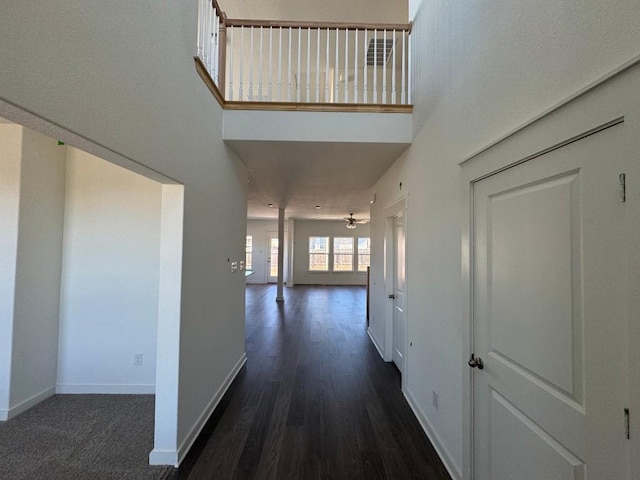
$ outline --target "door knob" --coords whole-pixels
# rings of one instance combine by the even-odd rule
[[[395,295],[393,294],[389,294],[388,297],[390,299],[395,299]]]
[[[479,357],[475,357],[473,353],[472,352],[470,360],[468,361],[468,365],[472,368],[476,368],[476,367],[481,370],[485,367],[484,366],[482,359]]]

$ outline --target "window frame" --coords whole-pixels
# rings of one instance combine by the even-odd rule
[[[252,265],[253,261],[252,255],[253,256],[253,235],[246,235],[245,246],[245,270],[253,271]]]
[[[371,240],[370,235],[366,237],[357,237],[356,248],[357,255],[356,264],[356,271],[359,273],[366,273],[371,264]],[[367,247],[368,253],[360,253],[360,240],[364,240],[367,239]],[[368,260],[363,270],[360,269],[361,261],[361,257],[367,257]]]
[[[336,236],[332,238],[332,256],[331,273],[354,273],[354,259],[356,250],[355,245],[355,236]],[[340,240],[350,240],[350,246],[351,248],[350,253],[340,252],[336,252],[337,248],[336,242]],[[347,265],[347,263],[337,262],[337,258],[342,256],[345,257],[350,256],[351,258],[348,269],[337,269],[335,265]]]
[[[363,275],[367,273],[367,269],[360,270],[359,267],[361,257],[366,256],[369,258],[369,264],[366,266],[370,266],[371,250],[371,236],[366,236],[324,235],[309,235],[307,245],[307,273],[314,274],[356,274]],[[348,238],[352,240],[353,244],[352,253],[348,254],[352,256],[351,269],[347,270],[335,270],[335,256],[340,254],[335,254],[335,238]],[[311,254],[318,255],[326,255],[327,259],[326,263],[327,269],[320,270],[311,268],[312,263],[311,258]],[[327,239],[328,252],[311,252],[311,241],[315,238]],[[367,239],[369,253],[361,254],[359,250],[359,241],[362,239]]]
[[[331,273],[331,263],[330,265],[331,257],[331,237],[323,235],[310,235],[308,241],[307,257],[308,267],[308,272],[315,273]],[[322,251],[312,251],[312,239],[322,239],[326,240],[326,252]],[[325,256],[326,260],[325,259],[324,265],[326,265],[326,269],[311,268],[314,263],[312,260],[312,256]]]

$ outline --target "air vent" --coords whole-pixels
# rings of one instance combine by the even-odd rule
[[[376,66],[384,66],[389,59],[393,46],[393,39],[370,39],[367,51],[367,66],[374,66],[374,58]]]

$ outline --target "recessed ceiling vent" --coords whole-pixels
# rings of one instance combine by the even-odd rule
[[[394,40],[381,38],[374,39],[372,38],[369,42],[367,52],[367,66],[374,66],[374,58],[376,66],[385,66],[389,59],[393,48]]]

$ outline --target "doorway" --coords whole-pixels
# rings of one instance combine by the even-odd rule
[[[405,285],[406,283],[405,268],[405,238],[404,215],[401,213],[393,218],[393,293],[391,294],[392,300],[393,316],[393,337],[392,360],[401,373],[404,371],[405,345],[406,341]]]
[[[480,480],[507,478],[629,478],[629,444],[623,428],[629,397],[627,353],[627,294],[629,283],[625,263],[627,255],[624,227],[629,220],[618,195],[618,174],[624,161],[616,146],[624,141],[622,127],[611,127],[473,183],[472,270],[472,359],[472,460],[473,478]]]
[[[407,318],[408,287],[406,275],[406,254],[407,224],[406,197],[385,209],[386,224],[384,254],[384,273],[385,291],[388,298],[385,313],[385,330],[384,353],[383,357],[385,361],[394,363],[405,379],[407,372]]]
[[[268,233],[268,243],[267,266],[267,283],[277,283],[278,279],[278,258],[279,242],[278,238],[277,233]]]

